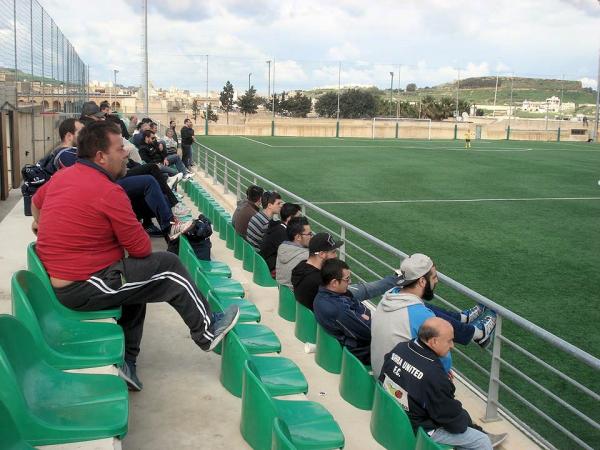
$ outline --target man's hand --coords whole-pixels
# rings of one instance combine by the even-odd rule
[[[169,161],[165,158],[163,162],[163,165],[168,166],[169,166]]]
[[[34,219],[32,222],[31,227],[31,231],[32,229],[33,234],[37,236],[38,230],[38,224],[37,220]]]

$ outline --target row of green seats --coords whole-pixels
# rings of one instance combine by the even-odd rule
[[[298,366],[290,359],[266,354],[281,351],[280,342],[271,330],[256,324],[243,323],[238,325],[226,336],[220,349],[222,358],[220,379],[224,387],[235,396],[242,397],[242,435],[253,448],[266,450],[285,441],[288,449],[302,448],[323,449],[343,447],[344,441],[342,432],[327,410],[317,403],[305,401],[291,403],[304,406],[302,417],[286,416],[289,409],[274,397],[297,394],[305,394],[308,390],[308,383]],[[242,261],[243,269],[253,273],[253,281],[260,286],[277,286],[265,262],[249,243],[236,233],[231,223],[231,218],[206,191],[194,182],[188,182],[186,186],[186,192],[203,213],[209,218],[229,249],[234,250],[234,256]],[[219,290],[219,283],[208,274],[196,269],[198,289],[209,296],[209,302],[231,299],[232,292]],[[246,366],[250,366],[256,381],[254,392],[261,392],[263,401],[255,404],[257,396],[247,392]],[[259,342],[277,339],[278,348],[260,345]],[[272,408],[277,404],[281,408]]]
[[[125,382],[117,376],[67,373],[62,369],[77,369],[123,363],[124,342],[122,329],[117,324],[86,322],[49,295],[47,274],[37,259],[37,268],[46,278],[47,284],[35,273],[23,270],[15,273],[11,280],[13,316],[0,314],[0,416],[0,442],[14,448],[28,449],[35,445],[47,445],[86,441],[116,436],[122,438],[127,433],[128,415],[128,392]],[[27,254],[30,263],[37,257],[31,245]]]

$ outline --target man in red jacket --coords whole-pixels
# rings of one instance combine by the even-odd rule
[[[78,140],[78,160],[73,166],[60,170],[35,195],[32,202],[33,223],[32,228],[37,235],[36,250],[49,275],[52,286],[61,303],[75,310],[86,311],[122,307],[122,317],[118,320],[125,333],[125,363],[119,372],[132,390],[142,390],[142,384],[137,377],[135,363],[139,352],[147,303],[165,301],[175,308],[190,330],[192,339],[205,351],[211,351],[235,324],[240,310],[236,307],[214,317],[206,300],[196,288],[189,274],[176,255],[166,252],[152,253],[150,240],[132,210],[130,202],[124,190],[114,181],[125,174],[128,154],[123,145],[118,125],[108,121],[90,123],[80,132]]]

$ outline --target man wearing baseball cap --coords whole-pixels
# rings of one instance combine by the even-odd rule
[[[385,355],[399,343],[409,341],[416,338],[420,327],[428,318],[437,316],[449,322],[454,329],[454,341],[464,345],[473,341],[485,348],[492,340],[496,322],[496,314],[482,305],[478,305],[461,312],[451,312],[425,302],[434,299],[434,290],[438,281],[436,268],[431,258],[423,254],[417,253],[406,258],[401,264],[398,285],[386,292],[378,306],[372,322],[371,359],[374,377],[378,377],[382,368]],[[451,367],[451,357],[449,353],[441,359],[445,368],[448,372]]]
[[[90,102],[85,102],[82,106],[81,114],[79,120],[85,126],[96,121],[105,120],[105,113],[101,111],[100,107],[93,101],[88,101]]]

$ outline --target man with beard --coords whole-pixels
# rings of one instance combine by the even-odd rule
[[[416,253],[406,258],[400,265],[401,276],[398,285],[385,293],[378,305],[372,321],[371,359],[374,377],[378,377],[382,368],[385,355],[399,343],[409,341],[416,338],[420,327],[428,318],[437,316],[449,322],[454,330],[454,341],[463,345],[473,341],[485,349],[492,340],[496,324],[496,314],[482,305],[478,305],[461,312],[451,312],[424,302],[434,299],[434,290],[438,282],[436,267],[431,259],[423,254]],[[449,372],[451,367],[451,357],[449,353],[441,359],[446,371]]]

